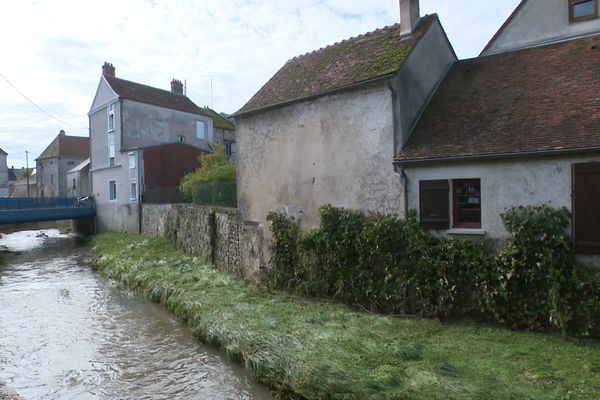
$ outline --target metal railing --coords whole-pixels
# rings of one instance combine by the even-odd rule
[[[92,197],[88,196],[84,197],[56,197],[34,198],[0,198],[0,211],[23,211],[32,210],[53,209],[76,208],[94,208],[94,201]]]

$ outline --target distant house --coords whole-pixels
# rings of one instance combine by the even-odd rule
[[[91,145],[90,167],[92,192],[96,200],[97,212],[97,225],[100,231],[117,231],[140,232],[140,202],[160,199],[164,201],[173,200],[180,177],[198,167],[197,157],[203,152],[211,152],[216,144],[222,144],[235,153],[234,125],[212,110],[196,106],[184,93],[183,84],[177,80],[171,81],[171,91],[164,90],[117,78],[113,64],[105,63],[102,69],[102,75],[89,113]]]
[[[4,150],[0,149],[0,197],[9,197],[9,176],[7,164],[7,154]]]
[[[85,137],[67,136],[62,129],[56,137],[40,155],[36,158],[36,169],[38,197],[62,197],[68,195],[67,172],[85,160],[89,157],[89,138]]]
[[[403,177],[392,165],[395,153],[400,149],[431,95],[456,58],[455,54],[436,15],[420,17],[418,0],[401,0],[401,23],[358,36],[289,60],[234,116],[236,120],[238,149],[238,203],[243,219],[264,224],[269,210],[283,211],[297,217],[302,227],[314,226],[318,223],[317,210],[324,203],[361,210],[405,214]]]
[[[407,177],[407,207],[417,209],[422,226],[444,234],[479,235],[502,241],[508,237],[499,215],[511,206],[547,204],[570,209],[574,215],[573,232],[576,252],[586,254],[600,254],[600,22],[598,18],[598,1],[528,0],[522,2],[489,44],[480,57],[455,63],[432,99],[406,143],[398,153],[395,162]]]
[[[69,197],[77,197],[92,195],[91,188],[90,163],[90,159],[88,158],[67,172],[67,180],[68,184],[67,193]]]

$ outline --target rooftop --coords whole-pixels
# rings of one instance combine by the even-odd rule
[[[64,131],[61,131],[36,160],[46,159],[55,157],[77,159],[84,159],[89,157],[89,137],[67,136]]]
[[[591,148],[600,148],[600,47],[600,34],[589,37],[556,44],[504,53],[456,62],[428,106],[405,146],[397,156],[396,161],[402,163],[448,159],[522,155],[539,152],[561,152],[584,151]]]

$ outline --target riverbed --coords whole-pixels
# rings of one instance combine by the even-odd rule
[[[90,247],[75,236],[62,234],[57,230],[51,230],[17,232],[0,237],[0,256],[4,261],[0,268],[0,381],[27,399],[273,399],[268,391],[248,377],[242,367],[226,360],[219,352],[198,342],[184,325],[178,321],[165,309],[128,290],[120,288],[91,270],[89,257]]]

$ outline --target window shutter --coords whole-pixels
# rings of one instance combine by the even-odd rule
[[[576,253],[587,254],[600,254],[600,162],[573,164],[573,225],[574,247]]]
[[[448,180],[429,180],[419,182],[419,196],[420,218],[420,222],[423,227],[427,229],[449,229],[450,225],[449,211],[449,184]]]

